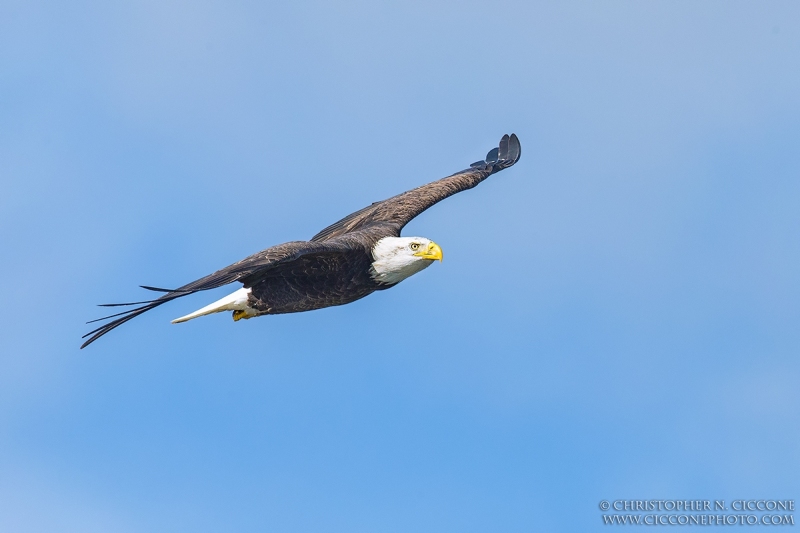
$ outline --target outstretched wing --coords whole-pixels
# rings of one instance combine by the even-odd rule
[[[491,175],[515,164],[520,159],[521,149],[519,141],[515,134],[503,136],[498,147],[491,150],[484,161],[473,163],[470,168],[447,177],[411,190],[383,201],[375,203],[349,215],[341,220],[324,229],[312,238],[312,241],[320,242],[373,225],[383,225],[397,236],[407,223],[425,210],[442,200],[454,194],[474,187]]]
[[[110,307],[145,304],[139,307],[91,321],[94,322],[119,317],[82,336],[90,338],[81,345],[82,349],[110,331],[145,312],[177,298],[201,291],[217,288],[236,281],[242,282],[246,288],[261,279],[272,270],[284,265],[288,265],[302,257],[313,255],[351,253],[351,249],[340,243],[323,243],[296,241],[275,246],[250,256],[238,262],[195,281],[173,290],[143,286],[148,290],[164,292],[164,295],[154,300],[121,304],[104,304],[103,307]]]

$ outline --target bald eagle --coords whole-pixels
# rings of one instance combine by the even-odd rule
[[[322,230],[309,241],[288,242],[266,249],[218,271],[176,289],[164,289],[142,286],[146,289],[166,293],[154,300],[119,304],[103,304],[104,307],[141,305],[132,309],[91,321],[114,319],[83,336],[82,349],[110,331],[144,312],[175,299],[235,282],[243,283],[243,287],[229,295],[201,309],[172,321],[178,323],[217,312],[231,311],[234,321],[265,315],[307,311],[350,303],[377,291],[392,287],[443,257],[442,249],[434,242],[424,237],[401,237],[400,232],[407,223],[425,210],[449,196],[474,187],[494,173],[514,165],[520,158],[521,151],[518,137],[503,135],[498,147],[488,153],[485,160],[474,163],[468,169],[361,209]]]

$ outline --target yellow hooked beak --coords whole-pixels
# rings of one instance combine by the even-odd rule
[[[438,260],[441,262],[443,259],[443,253],[441,247],[437,244],[433,242],[430,242],[425,250],[421,250],[413,255],[426,259],[431,260]]]

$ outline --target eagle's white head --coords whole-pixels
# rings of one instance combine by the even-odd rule
[[[374,260],[370,271],[373,279],[382,283],[395,284],[426,268],[435,260],[441,261],[443,257],[442,250],[435,242],[423,237],[384,237],[377,242],[372,251]]]

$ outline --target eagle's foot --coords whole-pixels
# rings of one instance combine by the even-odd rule
[[[246,311],[240,310],[236,310],[232,312],[233,321],[237,321],[241,319],[247,319],[252,318],[252,315],[249,315]]]

